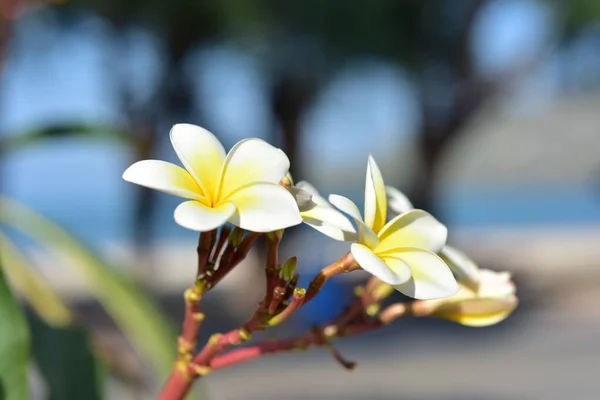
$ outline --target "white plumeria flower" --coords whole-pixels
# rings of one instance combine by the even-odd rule
[[[357,239],[356,231],[350,221],[341,213],[334,208],[327,200],[320,196],[317,190],[312,185],[305,181],[296,183],[295,187],[312,195],[313,207],[307,207],[307,210],[300,209],[300,214],[303,220],[303,222],[322,233],[336,240],[343,241],[353,241]]]
[[[476,290],[479,282],[479,269],[473,261],[462,252],[450,246],[446,245],[440,250],[439,255],[446,263],[449,266],[459,283]],[[395,188],[388,186],[386,188],[390,210],[397,214],[403,214],[413,209],[413,206],[409,199],[401,192]]]
[[[332,194],[329,199],[332,204],[352,217],[356,222],[358,229],[358,242],[351,245],[351,252],[360,267],[409,297],[420,299],[430,299],[450,296],[458,290],[456,281],[447,265],[437,254],[445,244],[447,236],[447,228],[424,210],[412,210],[396,217],[386,224],[387,214],[387,198],[384,182],[379,169],[373,158],[369,155],[365,192],[365,215],[363,220],[357,207],[350,199]]]
[[[454,321],[466,326],[481,327],[492,325],[500,322],[509,316],[518,305],[518,300],[515,294],[516,290],[508,272],[496,272],[482,268],[479,272],[480,279],[477,291],[461,284],[459,292],[454,295],[444,299],[426,301],[418,307],[416,312]]]
[[[246,230],[258,232],[267,232],[285,228],[299,224],[302,220],[294,197],[284,188],[277,184],[289,169],[289,160],[284,152],[259,139],[249,139],[240,141],[226,154],[222,145],[212,133],[198,126],[187,124],[176,124],[170,132],[171,142],[185,169],[167,162],[156,160],[146,160],[137,162],[124,171],[123,178],[130,182],[188,199],[177,207],[174,213],[175,222],[184,227],[196,231],[210,231],[227,222]]]

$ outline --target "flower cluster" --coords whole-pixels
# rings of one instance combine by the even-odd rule
[[[385,185],[381,172],[372,156],[368,158],[365,186],[364,213],[348,198],[331,194],[326,201],[308,182],[294,183],[288,172],[290,164],[284,152],[259,139],[241,140],[227,153],[215,136],[203,128],[187,124],[177,124],[170,132],[171,142],[184,168],[160,160],[145,160],[133,164],[123,174],[124,180],[188,199],[175,208],[174,219],[180,226],[202,232],[199,247],[199,269],[196,282],[186,293],[187,315],[180,341],[179,362],[183,376],[172,376],[163,393],[182,391],[178,382],[245,359],[243,349],[220,355],[226,348],[248,340],[253,332],[278,324],[315,296],[328,279],[340,273],[362,268],[374,277],[359,290],[360,298],[340,317],[318,329],[291,341],[256,347],[255,351],[277,351],[311,345],[327,345],[331,338],[350,335],[384,325],[404,314],[445,318],[468,326],[484,326],[496,323],[507,317],[518,304],[510,274],[481,269],[462,252],[447,245],[448,229],[426,211],[414,209],[411,203],[401,192]],[[268,245],[266,273],[267,287],[265,297],[256,312],[242,328],[211,339],[199,354],[193,357],[200,322],[205,316],[199,312],[199,303],[204,293],[217,283],[242,259],[260,234],[266,234]],[[280,264],[277,258],[277,248],[284,229],[304,223],[334,240],[350,242],[348,253],[319,273],[306,290],[297,287],[296,257]],[[411,303],[396,303],[381,311],[381,303],[395,290],[415,300]]]

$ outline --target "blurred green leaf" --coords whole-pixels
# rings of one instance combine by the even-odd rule
[[[29,335],[25,318],[22,311],[7,285],[1,265],[0,267],[0,399],[5,400],[26,400],[28,396],[27,370],[29,351]]]
[[[80,327],[66,327],[58,328],[49,326],[34,315],[30,320],[30,325],[32,336],[32,349],[38,367],[45,379],[49,394],[48,400],[80,399],[91,400],[100,400],[102,396],[102,385],[105,371],[102,365],[92,354],[86,330]]]
[[[5,135],[0,139],[0,148],[3,153],[10,152],[44,140],[66,137],[85,137],[130,142],[134,141],[137,138],[128,130],[114,126],[90,125],[73,123],[75,124],[58,124],[37,129]]]
[[[38,315],[49,324],[55,326],[66,326],[71,322],[72,318],[71,312],[58,296],[30,266],[28,261],[25,257],[11,241],[4,234],[0,232],[0,259],[3,263],[5,273],[11,285],[19,295],[23,297]]]
[[[153,300],[131,281],[118,273],[116,268],[108,265],[97,257],[94,252],[54,223],[36,212],[8,198],[0,197],[0,222],[25,233],[35,240],[45,245],[50,251],[68,260],[68,266],[74,269],[84,279],[91,294],[95,296],[142,357],[163,379],[169,374],[175,355],[175,334],[172,330],[172,325]]]

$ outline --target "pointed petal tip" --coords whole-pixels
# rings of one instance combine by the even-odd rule
[[[144,172],[143,168],[151,162],[154,162],[154,160],[141,160],[137,161],[131,165],[123,172],[122,177],[125,180],[132,183],[137,183],[136,178],[140,173]]]

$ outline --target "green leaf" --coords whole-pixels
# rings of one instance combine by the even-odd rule
[[[94,252],[57,225],[36,212],[8,198],[0,197],[0,223],[8,225],[24,233],[45,246],[62,260],[67,260],[67,265],[83,278],[90,293],[94,295],[137,351],[162,379],[167,377],[171,369],[175,354],[175,334],[171,323],[162,312],[151,297],[147,296],[136,284],[118,273],[118,267],[108,265],[97,257]]]
[[[37,365],[45,380],[49,394],[48,400],[79,399],[96,400],[102,399],[102,385],[105,371],[102,365],[94,356],[91,351],[86,330],[80,327],[68,327],[56,328],[48,325],[34,315],[30,320],[33,352]]]
[[[71,322],[72,318],[71,312],[54,291],[36,272],[33,268],[31,268],[27,259],[19,250],[4,234],[0,232],[0,258],[3,262],[4,267],[4,271],[11,285],[17,294],[23,297],[36,313],[49,324],[55,326],[66,326]]]
[[[1,265],[0,267],[0,399],[5,400],[26,400],[28,396],[27,370],[29,353],[29,335],[25,318],[22,311],[7,285]]]
[[[115,126],[106,126],[71,123],[53,125],[27,131],[6,135],[0,139],[0,150],[3,152],[10,152],[42,141],[65,137],[83,137],[94,138],[127,142],[133,142],[137,139],[131,132],[122,128]]]

